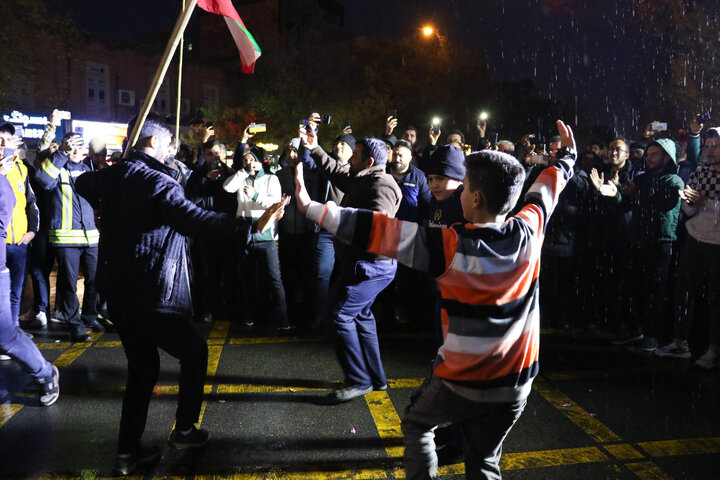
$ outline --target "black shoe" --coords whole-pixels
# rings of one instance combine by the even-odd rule
[[[66,317],[64,313],[58,310],[53,310],[50,315],[49,321],[52,323],[61,324],[68,324],[67,318]]]
[[[373,391],[373,386],[365,387],[359,386],[349,386],[335,391],[330,394],[331,398],[333,398],[339,402],[346,402],[365,395]]]
[[[90,330],[94,332],[99,333],[105,332],[105,328],[98,320],[94,320],[87,325],[86,324],[86,329]]]
[[[194,426],[187,434],[180,432],[176,427],[171,433],[168,440],[170,444],[179,450],[190,448],[193,449],[201,448],[207,444],[209,438],[209,434],[206,430],[198,429]]]
[[[49,406],[56,402],[59,397],[59,372],[56,366],[53,365],[51,375],[42,379],[39,379],[37,382],[41,390],[40,403],[44,406]]]
[[[138,467],[152,462],[160,458],[161,452],[159,448],[146,448],[140,447],[136,452],[124,454],[118,454],[113,468],[113,474],[123,476],[127,475],[136,471]]]
[[[71,342],[75,343],[76,342],[82,343],[83,342],[87,342],[91,340],[91,337],[85,329],[81,327],[80,329],[74,329],[71,331],[70,338]]]

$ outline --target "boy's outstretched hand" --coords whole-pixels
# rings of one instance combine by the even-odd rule
[[[576,150],[576,146],[575,141],[572,130],[570,126],[565,124],[562,120],[557,120],[556,124],[558,131],[558,133],[561,138],[561,147],[570,147]]]
[[[304,183],[303,166],[302,162],[297,164],[296,169],[296,173],[295,178],[296,190],[295,197],[296,203],[298,210],[305,214],[309,207],[311,200]]]
[[[257,221],[257,228],[260,232],[264,232],[272,226],[274,222],[281,219],[284,214],[284,209],[290,200],[290,196],[284,197],[278,202],[269,207]]]

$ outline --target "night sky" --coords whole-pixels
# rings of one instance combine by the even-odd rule
[[[346,26],[352,33],[368,35],[379,34],[414,35],[423,24],[432,24],[452,42],[462,42],[485,58],[492,78],[497,81],[517,81],[530,78],[542,96],[562,97],[585,106],[588,118],[577,120],[586,124],[614,124],[620,133],[634,134],[638,124],[644,125],[652,119],[637,118],[633,108],[645,75],[663,67],[663,52],[655,48],[644,35],[634,14],[632,1],[616,0],[589,2],[578,0],[530,0],[521,2],[510,0],[475,1],[471,0],[416,0],[410,1],[372,0],[354,1],[346,0]],[[87,30],[118,38],[170,30],[180,10],[180,0],[67,1],[51,0],[57,7],[72,11]],[[246,25],[253,32],[253,18],[244,18]]]

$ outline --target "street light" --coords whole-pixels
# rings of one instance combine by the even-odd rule
[[[425,37],[429,37],[433,35],[434,31],[434,29],[430,26],[425,26],[422,30],[422,32]]]

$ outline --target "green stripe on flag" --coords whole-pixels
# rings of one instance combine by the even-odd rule
[[[245,34],[249,39],[254,47],[255,50],[260,53],[262,52],[259,46],[252,35],[245,27],[245,26],[236,20],[234,20],[235,22],[238,26]]]

